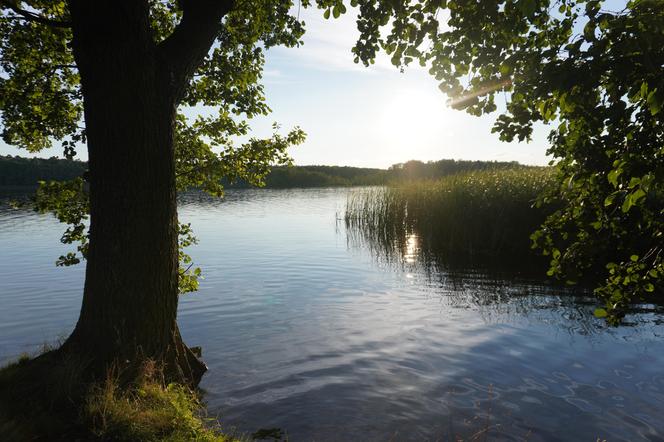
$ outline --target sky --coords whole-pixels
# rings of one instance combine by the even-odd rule
[[[546,156],[548,128],[537,125],[531,143],[503,143],[490,131],[496,116],[475,117],[447,107],[445,95],[441,93],[435,80],[422,67],[409,67],[402,74],[384,54],[369,68],[354,63],[351,49],[358,35],[354,16],[349,13],[337,19],[324,20],[321,11],[308,9],[300,11],[308,29],[303,39],[304,45],[298,48],[275,48],[268,51],[264,80],[267,99],[274,113],[253,125],[256,135],[269,135],[269,125],[276,120],[285,129],[298,125],[307,133],[307,142],[290,150],[296,164],[315,164],[384,167],[414,159],[425,161],[446,158],[476,160],[518,161],[525,164],[546,165],[550,159]]]
[[[490,131],[497,114],[477,117],[449,108],[434,79],[421,67],[409,67],[402,73],[389,63],[388,57],[383,55],[369,68],[354,63],[351,49],[358,35],[355,25],[355,18],[350,12],[338,19],[325,20],[320,9],[302,9],[299,16],[305,20],[307,31],[299,48],[273,48],[267,51],[264,81],[268,104],[274,111],[268,116],[252,120],[252,135],[260,137],[270,136],[272,122],[278,122],[284,131],[299,125],[307,134],[306,143],[289,150],[297,165],[315,164],[386,168],[393,164],[414,159],[424,161],[446,159],[517,161],[526,164],[545,165],[551,159],[546,157],[548,128],[538,125],[530,143],[503,143]],[[0,143],[0,154],[29,156],[26,151]],[[62,149],[58,146],[37,154],[44,157],[62,156]],[[80,159],[86,159],[85,152],[81,152]]]

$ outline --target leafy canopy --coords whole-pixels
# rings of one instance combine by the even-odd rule
[[[304,142],[304,132],[297,127],[283,136],[275,123],[272,137],[265,139],[250,137],[249,119],[270,113],[261,80],[265,51],[276,45],[296,46],[304,32],[303,23],[290,13],[291,1],[257,1],[238,1],[224,19],[212,48],[191,79],[180,103],[175,125],[176,183],[179,190],[196,187],[218,196],[223,195],[222,178],[232,181],[241,179],[255,185],[261,185],[271,166],[291,164],[286,148]],[[0,101],[2,136],[4,142],[36,152],[60,142],[66,157],[71,158],[85,141],[85,128],[82,122],[83,96],[71,47],[72,36],[67,5],[65,1],[0,1]],[[77,243],[77,251],[58,258],[57,265],[79,264],[87,249],[87,230],[88,198],[83,178],[68,182],[42,183],[36,195],[36,210],[53,212],[61,221],[70,225],[62,237],[64,244]],[[151,22],[155,44],[159,44],[173,32],[182,15],[177,1],[154,1],[150,2]],[[183,292],[195,290],[200,269],[191,269],[191,258],[180,251],[180,288]],[[180,249],[196,242],[189,225],[180,225]],[[187,118],[194,106],[203,106],[206,114]],[[247,139],[243,142],[236,146],[236,139]]]
[[[232,140],[250,135],[247,120],[270,112],[265,99],[261,78],[265,51],[275,45],[296,46],[304,32],[303,23],[289,13],[291,1],[258,1],[238,1],[222,23],[215,43],[189,83],[180,104],[176,127],[177,174],[179,187],[200,186],[216,194],[222,193],[216,179],[221,175],[244,179],[253,183],[260,183],[270,163],[287,164],[286,147],[304,141],[304,133],[297,128],[283,136],[276,134],[266,141],[252,138],[236,147]],[[1,1],[0,30],[0,108],[2,112],[2,138],[6,142],[35,152],[52,146],[54,142],[61,142],[66,156],[73,156],[78,145],[85,142],[85,129],[82,123],[83,97],[71,48],[72,31],[67,25],[69,18],[66,1],[8,1]],[[172,33],[182,15],[177,1],[152,1],[150,3],[151,23],[156,45]],[[185,117],[186,110],[194,106],[205,106],[206,116]],[[30,19],[16,10],[36,15],[43,20]],[[54,26],[43,24],[44,19],[66,25]]]
[[[536,121],[551,125],[549,153],[555,158],[559,187],[538,201],[555,209],[541,228],[532,236],[534,246],[551,257],[549,274],[574,283],[587,278],[596,284],[596,294],[605,301],[606,306],[595,313],[617,323],[632,302],[661,297],[664,275],[664,129],[662,123],[664,96],[664,4],[661,0],[604,1],[594,0],[496,0],[378,1],[360,0],[350,2],[361,10],[358,25],[361,35],[354,51],[357,60],[369,65],[381,49],[391,55],[393,65],[404,67],[416,61],[440,82],[440,89],[450,97],[452,106],[478,116],[499,110],[495,97],[502,94],[504,102],[493,129],[503,141],[529,140]],[[333,16],[342,8],[338,2],[329,5]]]
[[[549,273],[574,283],[585,277],[601,280],[596,291],[607,303],[598,313],[618,320],[630,303],[662,292],[664,227],[664,150],[661,107],[664,102],[664,10],[662,0],[369,0],[302,0],[297,7],[319,7],[326,19],[357,11],[358,41],[352,50],[356,61],[369,66],[381,50],[390,55],[392,63],[401,69],[416,63],[430,71],[454,107],[478,116],[499,111],[493,131],[504,141],[530,139],[535,122],[551,124],[549,153],[556,159],[559,188],[541,199],[540,204],[552,203],[556,210],[533,236],[534,245],[552,258]],[[219,177],[227,175],[259,184],[269,162],[287,163],[286,147],[301,142],[304,136],[298,129],[283,137],[255,140],[232,149],[231,138],[248,134],[248,118],[269,112],[260,82],[265,50],[276,45],[297,46],[305,29],[291,1],[237,1],[224,19],[215,44],[188,87],[180,107],[200,104],[216,109],[213,114],[191,120],[180,114],[177,123],[177,171],[179,188],[195,186],[220,194]],[[57,140],[84,141],[85,133],[79,126],[82,100],[69,46],[68,12],[65,2],[4,0],[0,32],[3,74],[0,89],[4,140],[36,151]],[[161,41],[172,32],[182,14],[177,1],[150,1],[155,41]]]
[[[452,106],[478,116],[498,111],[497,95],[504,101],[493,129],[503,141],[529,140],[536,121],[551,125],[549,154],[554,157],[560,186],[537,203],[550,204],[554,211],[532,238],[533,246],[552,258],[549,274],[573,283],[588,278],[596,284],[596,294],[604,300],[607,307],[595,313],[617,323],[631,303],[663,295],[664,270],[664,132],[662,124],[664,90],[664,2],[660,0],[605,1],[595,0],[432,0],[428,1],[354,0],[349,3],[359,9],[358,28],[361,35],[354,49],[357,63],[371,64],[381,49],[390,54],[393,65],[403,68],[416,61],[438,80],[441,91],[448,95]],[[327,2],[326,17],[337,16],[347,10],[341,2]]]

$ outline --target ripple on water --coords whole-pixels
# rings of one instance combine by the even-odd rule
[[[444,440],[487,436],[488,440],[663,440],[664,352],[662,316],[654,312],[630,319],[635,325],[611,330],[593,317],[594,301],[586,296],[561,291],[539,283],[478,272],[431,272],[420,267],[415,254],[407,265],[383,259],[352,240],[337,219],[342,215],[348,189],[230,191],[223,203],[196,193],[180,196],[180,219],[191,224],[201,243],[189,251],[204,273],[200,292],[181,299],[180,326],[188,343],[202,346],[210,370],[202,382],[211,413],[243,431],[274,427],[284,428],[293,440]],[[53,260],[66,249],[58,243],[63,228],[51,217],[4,208],[0,210],[0,360],[5,360],[70,331],[79,310],[84,267],[56,268]]]

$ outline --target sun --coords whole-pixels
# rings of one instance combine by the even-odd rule
[[[383,107],[379,112],[376,127],[384,146],[402,151],[406,149],[417,150],[441,141],[448,131],[448,123],[451,111],[447,106],[445,96],[436,89],[428,88],[409,87],[390,92],[386,97]]]

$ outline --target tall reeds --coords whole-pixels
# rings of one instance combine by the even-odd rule
[[[533,206],[537,196],[548,186],[554,185],[553,170],[541,167],[517,167],[509,169],[477,171],[452,175],[436,180],[402,182],[380,188],[363,189],[352,194],[347,203],[345,222],[348,229],[361,235],[369,241],[387,248],[402,249],[406,241],[416,235],[423,251],[450,260],[485,260],[524,259],[532,256],[529,235],[540,226],[546,215],[542,209]]]

